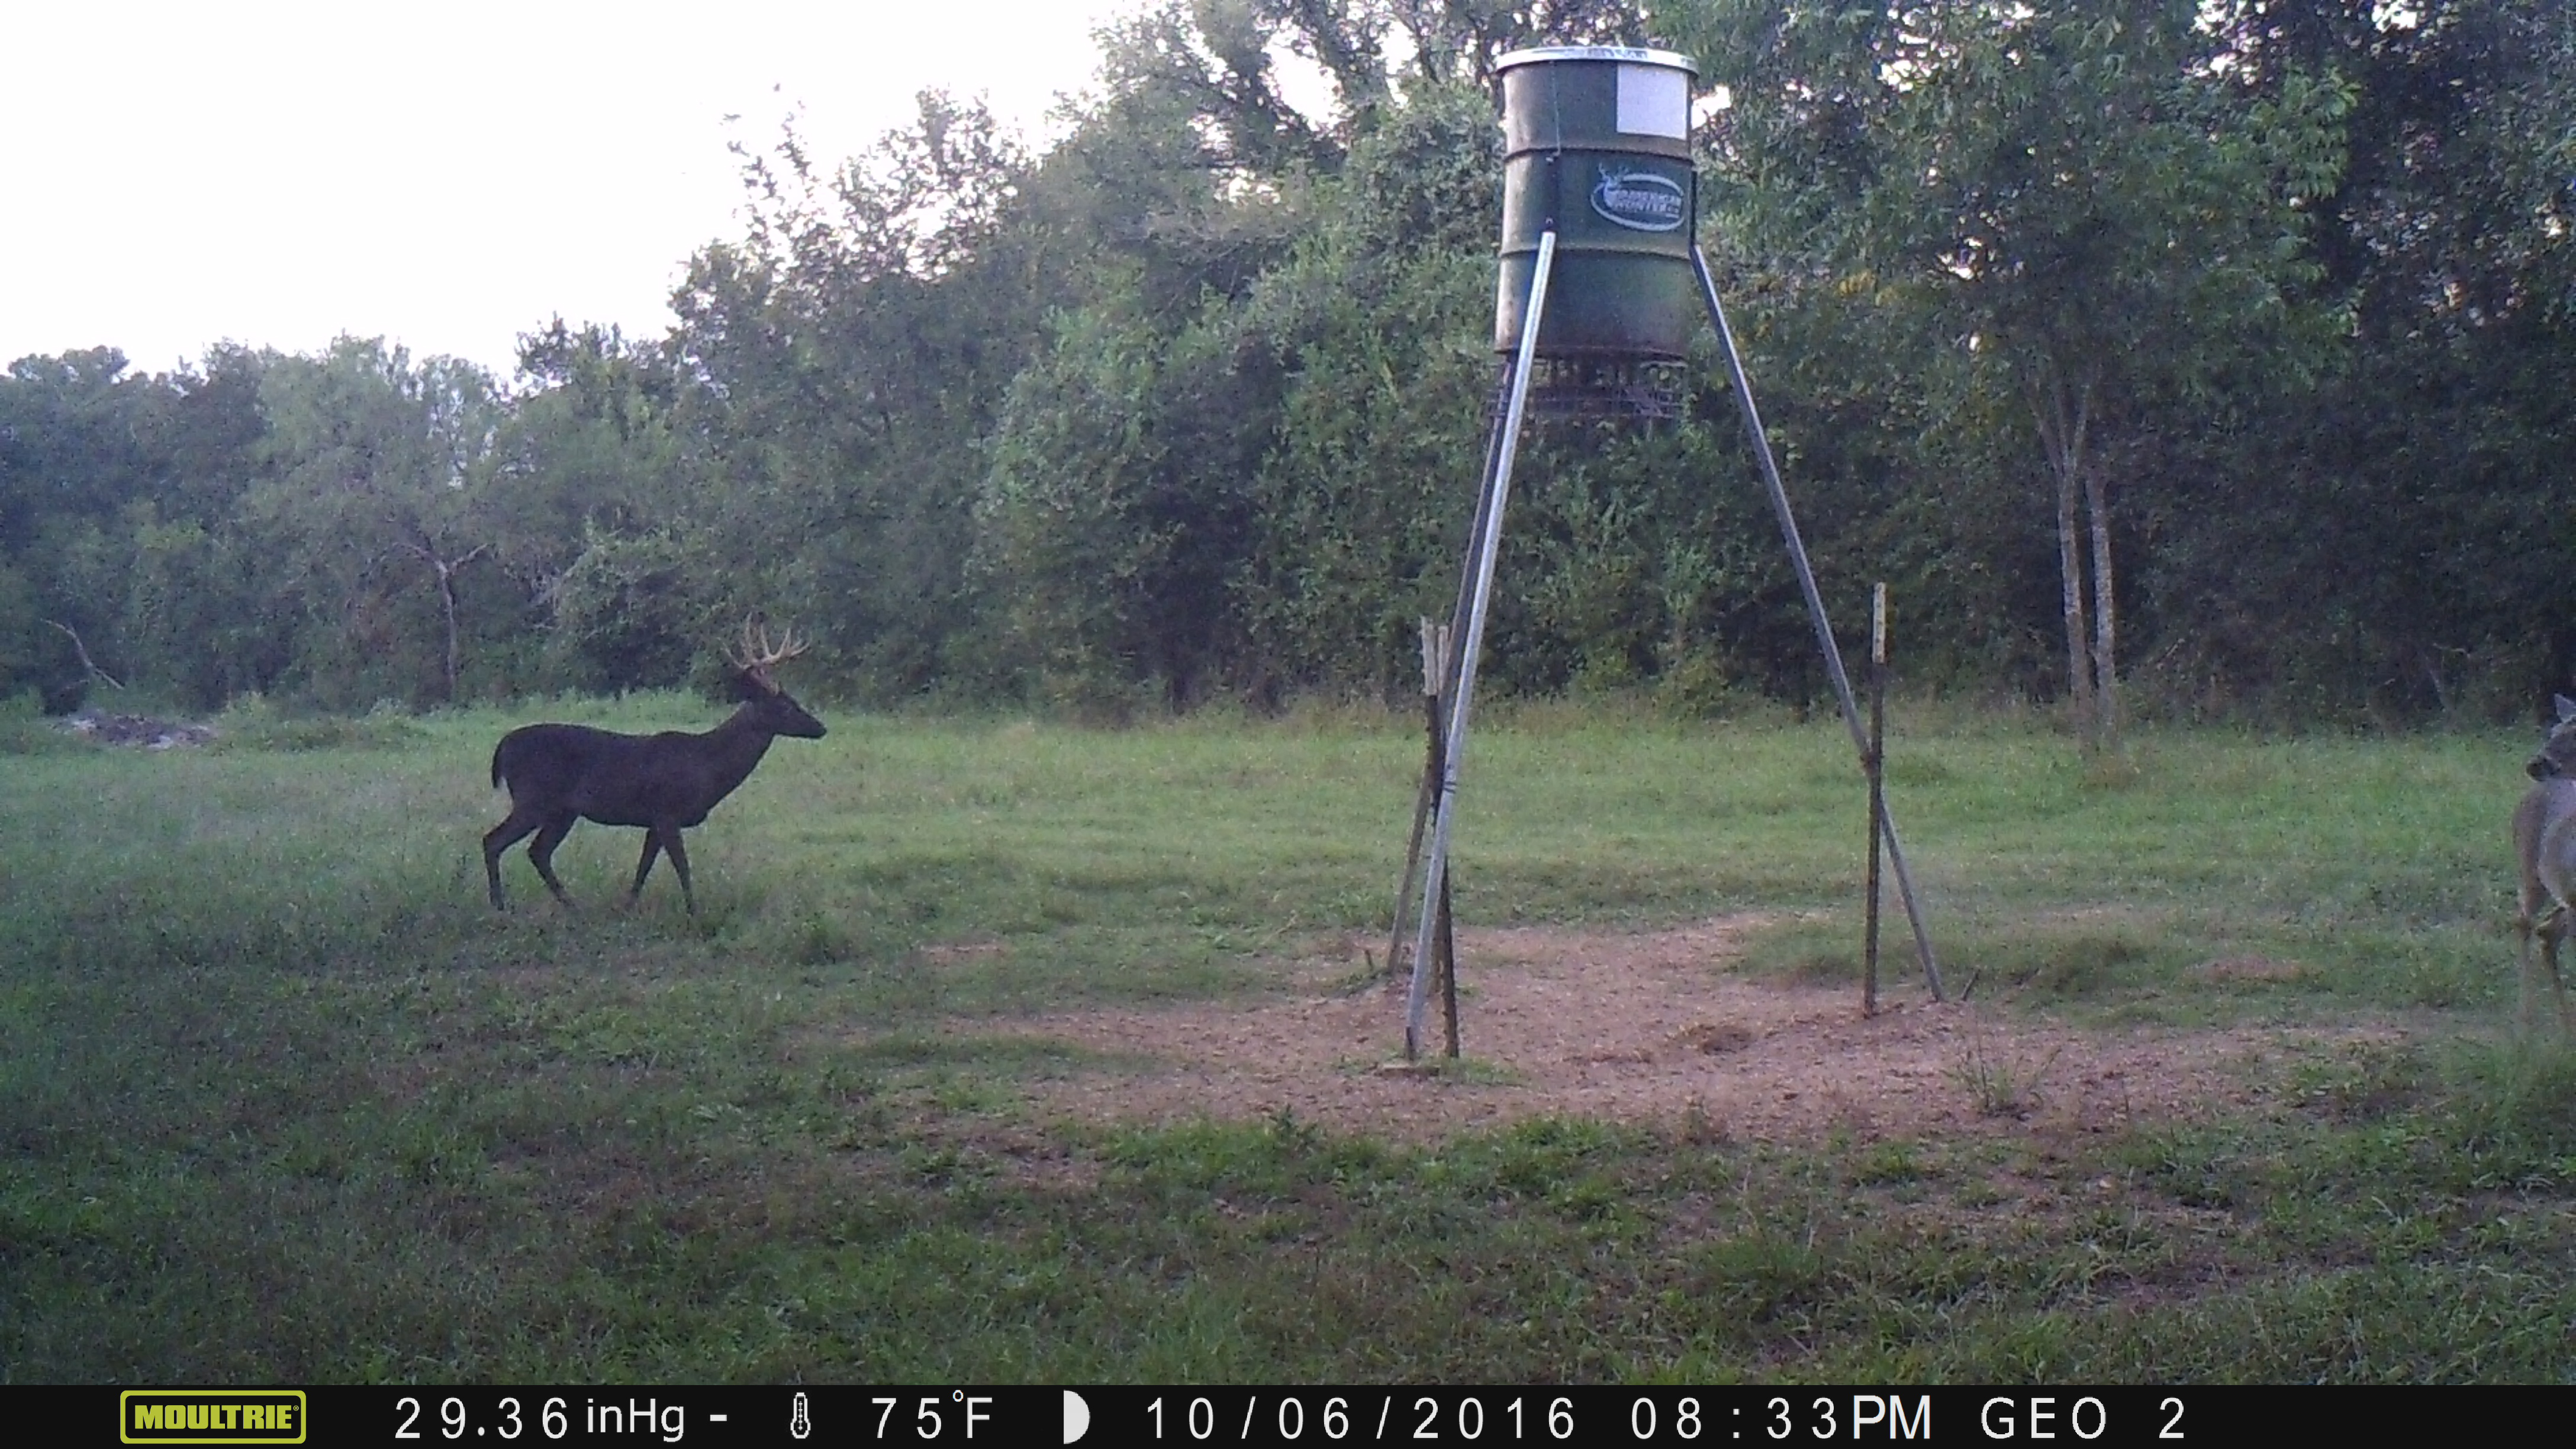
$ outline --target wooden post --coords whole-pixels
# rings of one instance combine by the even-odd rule
[[[1874,1016],[1877,1008],[1880,933],[1882,844],[1885,838],[1884,753],[1885,696],[1887,668],[1887,586],[1882,581],[1874,586],[1872,615],[1870,740],[1867,754],[1870,824],[1869,850],[1866,877],[1864,1016]]]
[[[1425,772],[1417,793],[1417,803],[1397,893],[1385,970],[1389,977],[1402,974],[1402,946],[1406,921],[1411,912],[1413,884],[1421,858],[1424,832],[1441,783],[1436,760],[1427,760]],[[1440,703],[1447,662],[1448,627],[1436,625],[1428,616],[1419,619],[1426,717],[1436,756],[1444,726]]]
[[[1429,756],[1426,777],[1435,793],[1447,772],[1446,698],[1442,692],[1451,642],[1451,626],[1443,624],[1433,629],[1433,647],[1426,660],[1426,679],[1431,701],[1429,716]],[[1451,895],[1452,872],[1443,870],[1435,925],[1436,947],[1444,1005],[1446,1055],[1454,1060],[1461,1055],[1456,992],[1456,960]]]
[[[1444,1006],[1446,1055],[1455,1060],[1460,1054],[1455,975],[1455,951],[1450,872],[1442,872],[1434,931],[1434,952]],[[1442,671],[1427,674],[1432,689],[1426,779],[1436,784],[1446,776],[1446,731],[1438,680],[1443,676],[1449,641],[1449,627],[1438,627],[1436,656]]]
[[[1451,626],[1425,618],[1420,619],[1426,735],[1426,761],[1405,867],[1401,877],[1388,958],[1389,975],[1396,971],[1424,828],[1445,776],[1447,724],[1444,692],[1451,641]],[[1458,1055],[1453,982],[1449,979],[1454,970],[1449,888],[1444,871],[1441,882],[1432,952],[1436,969],[1447,986],[1449,1055]],[[1415,1060],[1419,1051],[1413,1030],[1406,1033],[1406,1059]]]

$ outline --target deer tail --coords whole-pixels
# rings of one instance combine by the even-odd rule
[[[508,742],[505,738],[494,750],[491,768],[491,783],[494,788],[501,788],[504,782],[504,752]]]

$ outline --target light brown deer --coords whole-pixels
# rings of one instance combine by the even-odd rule
[[[826,728],[771,679],[769,669],[805,651],[791,633],[776,644],[746,620],[739,654],[729,655],[741,707],[713,730],[637,736],[570,724],[542,723],[513,730],[499,741],[492,760],[492,783],[510,789],[511,814],[482,838],[491,900],[496,909],[505,909],[499,859],[514,842],[534,832],[527,856],[559,903],[572,904],[550,865],[551,854],[582,817],[606,825],[644,828],[648,832],[628,900],[636,900],[659,853],[668,852],[691,914],[696,910],[681,830],[697,825],[754,771],[775,737],[822,738]]]
[[[2539,938],[2563,1029],[2576,1035],[2576,1012],[2572,1014],[2559,962],[2559,948],[2571,929],[2571,900],[2576,900],[2576,701],[2554,696],[2557,722],[2526,769],[2536,782],[2515,809],[2512,825],[2520,869],[2517,927],[2520,938],[2519,1017],[2528,1026],[2535,997],[2531,960],[2533,939]]]

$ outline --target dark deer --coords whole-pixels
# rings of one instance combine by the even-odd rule
[[[2572,1014],[2560,969],[2559,948],[2571,928],[2571,899],[2576,899],[2576,701],[2556,695],[2557,722],[2525,770],[2536,780],[2513,814],[2513,830],[2521,873],[2517,926],[2520,938],[2520,1018],[2528,1026],[2534,997],[2530,949],[2535,935],[2541,943],[2563,1029],[2576,1033],[2576,1014]]]
[[[826,728],[771,679],[770,668],[805,651],[791,633],[777,645],[746,621],[740,655],[730,656],[741,706],[721,724],[703,733],[667,732],[642,737],[577,725],[545,723],[522,727],[502,737],[492,757],[492,784],[510,789],[511,814],[482,838],[491,898],[496,909],[506,909],[500,875],[500,857],[511,845],[534,831],[527,855],[546,886],[566,907],[572,903],[550,865],[551,855],[581,817],[606,825],[644,828],[648,832],[628,900],[636,900],[659,853],[668,852],[691,914],[696,910],[681,830],[696,826],[754,771],[775,737],[822,738]]]

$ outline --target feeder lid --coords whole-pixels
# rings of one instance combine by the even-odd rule
[[[1668,67],[1684,71],[1697,78],[1696,61],[1691,57],[1667,50],[1609,46],[1550,46],[1521,49],[1504,54],[1494,62],[1495,73],[1522,65],[1559,62],[1607,62]]]

